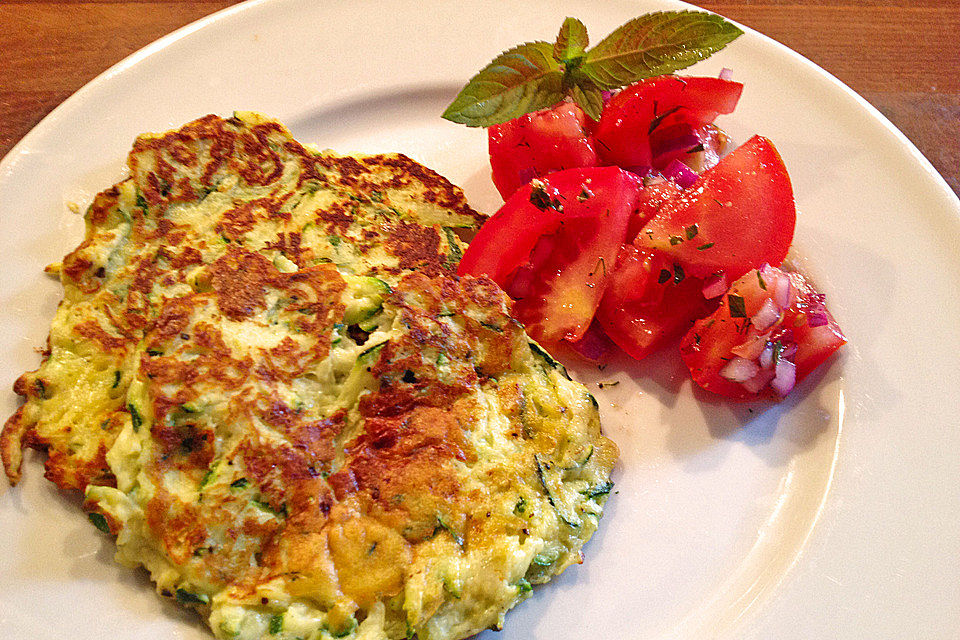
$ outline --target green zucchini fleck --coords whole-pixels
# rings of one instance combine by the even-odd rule
[[[538,554],[532,559],[531,564],[543,567],[550,566],[556,562],[560,554],[555,550],[548,551]]]
[[[543,359],[550,367],[559,371],[565,378],[570,379],[570,378],[564,366],[547,352],[544,348],[534,341],[530,341],[528,344],[533,354]]]
[[[434,534],[438,533],[441,530],[446,530],[453,538],[458,545],[462,547],[464,543],[463,537],[444,520],[442,514],[437,513],[436,518],[437,524],[434,530]]]
[[[92,512],[87,515],[92,524],[93,523],[96,528],[105,533],[110,533],[110,529],[106,519],[101,513]]]
[[[352,616],[343,627],[339,629],[331,629],[328,627],[327,629],[331,636],[335,638],[341,638],[347,636],[357,627],[357,622]]]
[[[364,366],[370,366],[375,362],[380,351],[389,341],[385,341],[376,345],[372,346],[360,353],[357,359],[358,363]]]
[[[127,407],[129,413],[131,417],[132,426],[134,431],[138,431],[143,422],[142,418],[137,409],[133,404],[128,404]]]
[[[459,239],[454,231],[449,227],[443,227],[447,240],[449,251],[447,258],[447,263],[452,267],[456,267],[459,263],[462,256],[462,250],[459,243]]]
[[[562,481],[558,477],[556,481],[559,487],[551,487],[552,482],[548,476],[554,477],[559,476],[558,472],[554,470],[550,463],[541,461],[539,454],[535,454],[534,458],[537,475],[544,490],[550,504],[564,523],[572,528],[578,528],[581,524],[579,518],[574,511],[572,506],[563,503],[562,496],[558,495],[562,488]]]
[[[200,491],[204,488],[213,480],[216,475],[216,464],[207,470],[202,478],[198,488]]]
[[[270,617],[268,628],[269,633],[273,635],[279,634],[283,629],[283,614],[275,614]]]
[[[259,497],[251,499],[251,503],[263,511],[272,515],[277,518],[285,518],[288,514],[286,504],[282,504],[278,510],[267,502],[263,500]]]
[[[176,588],[176,599],[183,604],[191,605],[204,604],[209,604],[209,596],[205,594],[199,593],[199,594],[191,592],[181,588]]]
[[[522,495],[517,501],[514,508],[514,513],[520,515],[525,514],[527,504],[525,499]]]
[[[598,484],[581,493],[591,499],[592,499],[609,494],[615,484],[611,481],[607,481]]]
[[[384,281],[374,277],[365,276],[357,279],[357,288],[351,292],[353,297],[346,303],[342,323],[348,325],[359,324],[377,314],[382,308],[384,300],[391,291],[390,286]]]

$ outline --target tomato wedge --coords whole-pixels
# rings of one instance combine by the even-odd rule
[[[679,275],[662,257],[626,244],[620,251],[615,269],[597,311],[596,320],[610,339],[629,355],[638,360],[644,358],[664,343],[683,334],[697,318],[707,316],[716,304],[705,299],[702,294],[702,280]]]
[[[596,166],[600,164],[593,139],[588,130],[595,124],[574,102],[563,102],[550,109],[533,112],[488,128],[488,145],[493,181],[504,200],[508,199],[518,188],[537,178],[559,170],[579,167]]]
[[[702,278],[723,271],[731,281],[764,264],[780,265],[785,258],[793,238],[796,214],[791,183],[781,158],[772,144],[763,137],[755,136],[701,175],[693,185],[664,204],[636,237],[635,243],[642,248],[658,251],[681,263],[688,274]]]
[[[588,167],[555,172],[520,189],[483,226],[462,257],[458,270],[461,275],[488,275],[515,299],[513,311],[534,338],[546,344],[579,340],[588,329],[607,283],[608,273],[625,238],[628,221],[637,204],[641,187],[637,177],[616,167]]]
[[[714,314],[697,322],[681,341],[681,357],[687,365],[695,382],[705,389],[733,399],[748,400],[762,397],[781,398],[847,341],[838,325],[824,305],[824,298],[799,274],[786,272],[765,265],[762,269],[750,271],[734,283]]]
[[[720,113],[727,114],[733,111],[743,90],[742,83],[706,77],[684,77],[669,75],[644,80],[620,92],[606,105],[594,132],[599,153],[604,161],[642,174],[653,165],[653,154],[651,148],[651,137],[659,137],[669,128],[683,122],[690,133],[699,126],[711,123]],[[681,136],[679,131],[670,137]],[[668,144],[666,140],[659,144]]]

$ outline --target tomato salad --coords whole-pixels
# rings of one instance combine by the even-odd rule
[[[600,356],[603,334],[631,356],[639,360],[679,336],[681,355],[697,385],[732,399],[781,398],[846,341],[823,299],[801,275],[780,269],[793,239],[796,214],[790,178],[772,142],[758,135],[726,154],[727,138],[713,123],[717,115],[732,113],[744,88],[723,72],[720,78],[660,76],[642,80],[616,93],[606,93],[598,120],[590,117],[571,99],[487,128],[493,181],[506,202],[478,233],[461,260],[459,273],[490,276],[514,299],[514,311],[533,337],[550,347],[565,344],[590,357]]]

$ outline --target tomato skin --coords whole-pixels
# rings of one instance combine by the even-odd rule
[[[768,386],[753,392],[740,383],[723,377],[721,372],[735,355],[734,349],[752,340],[781,341],[785,344],[796,344],[796,353],[788,357],[795,365],[795,375],[797,384],[847,341],[836,322],[822,304],[822,298],[800,274],[787,274],[769,266],[762,277],[765,289],[756,270],[750,271],[733,284],[715,312],[702,320],[698,320],[681,340],[680,353],[695,382],[704,389],[735,400],[750,400],[763,397],[777,399],[781,397]],[[782,310],[782,318],[774,325],[761,333],[750,319],[761,310],[766,301],[777,297],[772,293],[774,279],[781,278],[789,279],[793,287],[790,306]],[[745,318],[731,316],[730,295],[743,298]],[[816,312],[826,321],[821,326],[811,326],[810,318]]]
[[[596,166],[600,164],[593,138],[589,131],[595,123],[573,102],[562,102],[551,109],[541,110],[518,117],[505,123],[488,127],[488,145],[493,181],[505,201],[519,188],[534,178],[542,177],[552,172],[570,168]]]
[[[661,274],[665,269],[672,273],[670,264],[660,256],[626,244],[619,252],[617,264],[597,311],[596,320],[610,339],[629,355],[638,360],[647,356],[664,343],[681,335],[690,328],[694,320],[710,313],[715,303],[706,300],[701,293],[702,281],[695,278],[684,278],[679,284],[670,279],[661,283]]]
[[[636,211],[631,218],[628,226],[627,241],[632,242],[650,219],[657,214],[664,204],[681,193],[682,189],[673,182],[669,181],[665,181],[647,186],[641,192]]]
[[[694,127],[709,124],[721,113],[727,114],[733,111],[743,90],[743,84],[715,78],[699,77],[683,77],[668,75],[643,80],[620,92],[606,106],[594,131],[597,147],[603,161],[632,170],[639,170],[652,165],[650,137],[652,131],[684,121]]]
[[[615,167],[587,167],[556,172],[544,177],[539,184],[529,184],[521,188],[485,223],[464,254],[457,269],[459,274],[488,275],[515,299],[513,312],[534,338],[546,344],[579,340],[587,331],[607,284],[608,273],[625,238],[628,221],[636,206],[641,187],[636,176]],[[561,206],[542,206],[545,201]]]
[[[785,166],[773,145],[765,138],[755,136],[699,177],[693,185],[664,204],[637,236],[635,242],[640,247],[661,252],[682,264],[688,274],[703,278],[723,270],[731,281],[762,264],[780,265],[786,256],[793,238],[796,216],[792,187]],[[690,237],[693,228],[697,233]]]

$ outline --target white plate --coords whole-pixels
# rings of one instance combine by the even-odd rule
[[[622,446],[617,488],[598,534],[586,549],[587,559],[509,614],[501,639],[632,638],[955,638],[960,626],[960,367],[960,256],[960,202],[913,146],[869,105],[822,70],[766,37],[750,32],[692,72],[708,76],[727,66],[747,85],[737,112],[720,123],[740,141],[757,132],[774,139],[791,172],[801,213],[794,245],[851,340],[840,356],[807,380],[787,402],[774,408],[732,406],[693,393],[677,359],[669,354],[644,364],[615,363],[604,371],[578,370],[600,399],[607,432]],[[403,151],[463,185],[476,207],[492,212],[499,202],[488,179],[483,133],[445,122],[438,116],[463,82],[498,52],[527,39],[551,39],[567,14],[583,18],[595,41],[635,14],[682,6],[669,0],[630,2],[454,2],[399,0],[380,2],[265,0],[228,9],[166,37],[106,72],[55,110],[0,163],[0,388],[8,389],[19,372],[34,368],[61,290],[40,272],[82,238],[82,221],[67,205],[88,203],[94,193],[120,178],[124,156],[136,133],[176,126],[201,115],[250,108],[281,118],[300,139],[343,151]],[[77,496],[62,495],[42,479],[37,456],[28,456],[22,486],[0,489],[0,626],[10,638],[58,639],[210,638],[196,617],[155,596],[144,575],[113,565],[113,542],[90,526],[77,508]],[[2,408],[7,415],[17,406],[14,394],[5,391]],[[620,384],[600,391],[595,383],[614,380]]]

